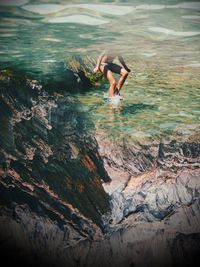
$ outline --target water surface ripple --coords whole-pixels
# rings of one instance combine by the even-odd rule
[[[160,139],[173,136],[182,138],[199,133],[200,107],[200,70],[200,2],[182,1],[171,0],[166,3],[156,0],[151,2],[147,1],[95,1],[95,4],[87,4],[83,1],[71,1],[22,0],[10,1],[0,0],[0,69],[11,67],[15,69],[25,71],[37,78],[50,75],[59,76],[59,72],[53,71],[59,63],[64,62],[72,55],[89,56],[96,59],[101,50],[107,48],[116,48],[122,52],[127,63],[131,67],[132,71],[122,91],[123,99],[118,106],[110,104],[103,97],[108,88],[108,84],[95,88],[88,93],[77,95],[85,110],[89,112],[97,131],[106,131],[111,138],[130,138],[143,142],[150,139]]]

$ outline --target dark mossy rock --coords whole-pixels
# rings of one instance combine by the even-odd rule
[[[95,62],[92,58],[88,57],[83,58],[76,56],[74,56],[67,60],[68,63],[67,64],[69,69],[71,69],[79,78],[80,83],[85,87],[89,87],[94,86],[102,82],[103,78],[103,74],[101,73],[94,74],[93,72],[93,68],[94,68],[96,63]]]
[[[89,57],[72,56],[66,59],[66,62],[60,63],[55,63],[53,71],[52,69],[52,74],[42,79],[41,82],[46,91],[51,92],[59,91],[60,92],[64,91],[73,94],[78,92],[83,93],[87,92],[91,90],[95,90],[95,86],[97,86],[103,82],[104,78],[102,73],[93,74],[93,70],[95,63],[93,59]]]

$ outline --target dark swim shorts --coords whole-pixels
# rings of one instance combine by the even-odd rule
[[[100,66],[107,67],[108,70],[110,70],[115,73],[120,74],[122,67],[121,66],[114,63],[110,63],[104,62],[106,63],[101,63]]]

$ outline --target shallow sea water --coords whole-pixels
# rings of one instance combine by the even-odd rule
[[[154,140],[178,137],[183,138],[199,133],[200,127],[200,2],[182,1],[162,1],[97,1],[90,3],[83,1],[13,0],[9,1],[0,0],[0,61],[1,69],[11,67],[25,71],[38,79],[44,76],[59,75],[59,73],[54,73],[55,65],[66,61],[72,55],[89,56],[96,59],[103,49],[108,48],[119,50],[123,55],[125,60],[132,70],[121,92],[124,99],[120,101],[111,103],[104,97],[108,89],[108,84],[101,85],[84,94],[78,94],[77,97],[82,104],[80,108],[89,114],[95,125],[96,131],[105,131],[110,138],[130,138],[135,141],[144,142],[148,140]]]

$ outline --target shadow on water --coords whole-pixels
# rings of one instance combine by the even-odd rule
[[[145,110],[157,110],[158,108],[158,107],[154,105],[150,105],[142,103],[136,103],[138,104],[133,104],[126,106],[122,108],[121,109],[121,113],[122,115],[131,114],[137,114],[137,113],[142,111]]]
[[[158,107],[154,105],[150,105],[141,103],[136,103],[138,104],[132,104],[125,106],[121,105],[113,107],[113,105],[109,105],[109,107],[107,111],[106,122],[107,123],[106,128],[107,126],[112,128],[112,130],[116,127],[117,131],[119,128],[117,127],[121,127],[125,130],[127,129],[127,121],[128,117],[132,117],[129,115],[135,115],[139,113],[142,113],[144,110],[153,111],[158,109]],[[129,128],[130,126],[130,125],[128,126]]]
[[[111,103],[107,103],[109,104],[108,107],[107,114],[111,114],[117,116],[131,115],[130,114],[134,115],[145,110],[153,111],[158,110],[158,106],[154,105],[150,105],[142,103],[132,104],[126,106],[121,104],[119,105]],[[89,110],[95,113],[98,108],[102,106],[102,104],[100,101],[99,103],[95,103],[95,104],[91,106]]]

